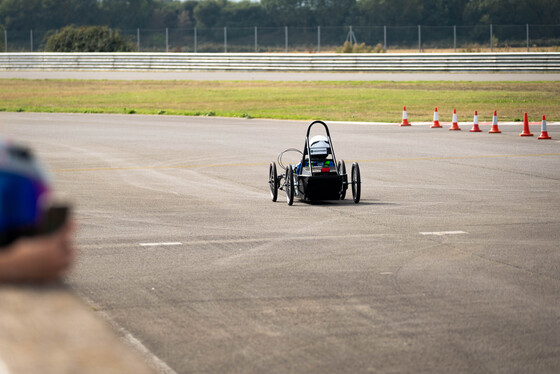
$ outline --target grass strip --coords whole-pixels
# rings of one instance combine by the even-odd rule
[[[115,113],[234,117],[283,119],[400,122],[403,105],[407,107],[409,121],[432,121],[434,107],[438,107],[440,121],[451,121],[453,109],[457,109],[460,121],[472,120],[473,111],[478,110],[480,121],[491,121],[493,111],[497,109],[500,120],[521,121],[526,111],[533,121],[546,114],[549,121],[560,120],[560,82],[411,82],[351,81],[335,82],[317,81],[295,82],[257,81],[130,81],[96,80],[45,80],[5,79],[0,81],[0,111],[21,112]]]

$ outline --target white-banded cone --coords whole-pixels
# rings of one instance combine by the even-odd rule
[[[468,131],[472,132],[482,132],[482,131],[479,127],[479,123],[477,111],[476,110],[473,119],[473,126],[471,130]]]
[[[405,105],[403,108],[402,121],[400,125],[401,126],[410,126],[410,122],[409,124],[407,114],[406,107]]]
[[[448,129],[451,131],[457,131],[461,130],[458,125],[457,115],[456,113],[456,109],[454,109],[452,120],[452,124],[451,128]]]
[[[498,127],[497,113],[495,110],[493,116],[492,128],[490,129],[489,133],[501,133],[501,132]]]
[[[442,127],[439,122],[439,117],[437,107],[436,107],[434,111],[433,122],[431,128],[440,128]]]
[[[541,135],[537,138],[540,139],[551,139],[551,138],[548,134],[547,130],[547,126],[546,122],[545,115],[543,115],[541,127]]]

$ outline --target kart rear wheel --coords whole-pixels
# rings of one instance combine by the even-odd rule
[[[286,167],[286,192],[287,202],[290,207],[293,203],[294,197],[294,175],[291,166]]]
[[[270,193],[272,201],[275,202],[277,201],[278,192],[279,184],[277,174],[277,170],[275,162],[271,162],[269,168],[269,181]]]
[[[342,160],[338,162],[338,170],[340,175],[345,175],[346,173],[346,168],[344,160]],[[344,184],[343,182],[342,188],[340,192],[340,200],[344,200],[346,195],[347,187],[348,189],[347,184]]]
[[[351,171],[352,183],[352,191],[354,203],[359,203],[360,199],[361,191],[361,179],[359,166],[357,162],[353,162]]]

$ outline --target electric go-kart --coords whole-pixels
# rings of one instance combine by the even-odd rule
[[[357,162],[353,163],[351,169],[351,181],[349,181],[344,160],[337,163],[328,127],[323,121],[314,121],[308,126],[303,153],[296,149],[288,149],[280,153],[277,160],[280,167],[285,170],[285,174],[278,175],[275,161],[271,162],[269,168],[269,182],[271,198],[274,203],[277,199],[279,190],[285,191],[288,205],[292,205],[295,195],[304,201],[344,200],[349,184],[352,189],[353,200],[356,204],[360,201],[361,185],[360,169]],[[282,156],[287,152],[297,152],[301,154],[301,160],[299,164],[285,166],[282,162]],[[311,130],[314,125],[323,125],[326,136],[319,135],[309,139]]]

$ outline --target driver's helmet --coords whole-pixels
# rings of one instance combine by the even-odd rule
[[[46,198],[50,190],[50,184],[44,169],[36,159],[29,148],[10,142],[0,138],[0,247],[7,245],[19,236],[31,233],[41,219]]]
[[[322,159],[326,158],[329,152],[330,148],[329,141],[327,137],[322,135],[318,135],[311,138],[310,143],[310,154],[312,158],[318,159]]]

